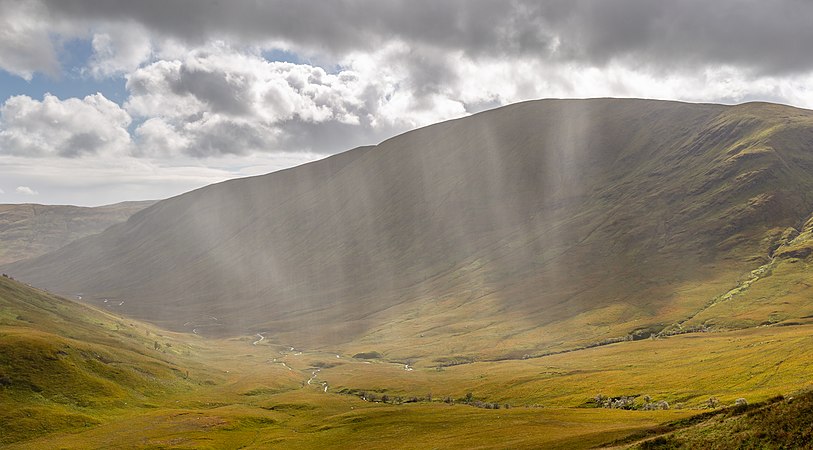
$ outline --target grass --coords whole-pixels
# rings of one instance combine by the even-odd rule
[[[749,405],[742,405],[698,416],[688,420],[679,420],[659,429],[662,435],[636,444],[633,448],[642,450],[703,448],[707,449],[756,448],[765,449],[808,448],[813,440],[813,392],[808,391],[786,398],[779,396],[757,404]]]
[[[789,327],[767,327],[727,332],[680,335],[662,339],[626,342],[532,359],[472,363],[439,369],[416,362],[414,371],[404,371],[401,365],[390,363],[364,364],[352,362],[321,371],[319,376],[336,389],[359,391],[386,392],[391,396],[424,396],[430,391],[436,399],[448,396],[459,398],[470,392],[483,401],[509,403],[518,406],[537,404],[548,406],[571,407],[582,405],[599,393],[608,396],[646,395],[686,408],[697,408],[712,395],[727,404],[742,396],[753,402],[811,385],[807,375],[813,365],[813,325]]]
[[[742,396],[753,404],[775,395],[789,393],[811,386],[804,375],[810,371],[812,326],[764,327],[736,331],[683,335],[615,344],[525,360],[479,361],[446,366],[432,358],[409,361],[415,370],[404,370],[404,361],[354,359],[351,354],[291,349],[270,336],[254,346],[255,337],[210,340],[193,335],[171,333],[47,294],[4,278],[0,280],[2,315],[0,322],[0,411],[2,445],[8,448],[106,448],[112,446],[138,448],[343,448],[363,446],[373,448],[588,448],[610,442],[630,442],[630,436],[652,436],[652,430],[675,430],[665,425],[703,413],[703,402],[714,395],[726,406]],[[629,411],[594,407],[590,400],[599,393],[608,396],[636,396],[636,406],[641,406],[643,395],[671,403],[667,411]],[[485,409],[462,403],[469,392],[474,402],[498,402],[501,409]],[[375,401],[365,401],[357,394],[366,390]],[[159,351],[154,348],[156,338],[162,343]]]

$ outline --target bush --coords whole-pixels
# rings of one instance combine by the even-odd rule
[[[372,352],[366,352],[356,353],[353,357],[353,358],[360,359],[381,359],[382,355],[379,353],[375,351],[370,351]]]

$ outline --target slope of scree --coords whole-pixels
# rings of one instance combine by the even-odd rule
[[[86,301],[115,300],[121,312],[179,330],[223,334],[268,331],[302,345],[354,345],[402,354],[491,352],[496,355],[532,354],[631,336],[644,336],[692,316],[714,297],[732,288],[741,275],[765,262],[784,229],[799,225],[813,209],[813,112],[763,102],[732,106],[626,99],[544,100],[516,104],[409,132],[375,146],[355,149],[320,161],[259,177],[226,181],[160,202],[100,234],[73,243],[44,257],[8,265],[2,269],[33,284],[67,294],[83,294]]]

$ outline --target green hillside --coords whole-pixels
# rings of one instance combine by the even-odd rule
[[[445,360],[396,360],[385,354],[353,355],[295,348],[266,336],[219,339],[172,333],[48,294],[4,277],[0,281],[0,446],[12,449],[69,448],[342,448],[363,446],[370,448],[592,448],[602,445],[663,445],[704,446],[708,443],[746,443],[752,446],[790,444],[804,438],[809,394],[795,395],[795,391],[809,388],[811,324],[761,327],[729,332],[697,333],[620,343],[535,358],[445,365]],[[629,399],[624,408],[609,407],[612,399]],[[778,394],[794,398],[793,402],[771,403]],[[729,409],[741,397],[752,406]]]
[[[809,448],[813,439],[813,393],[806,392],[788,397],[779,396],[754,405],[743,404],[669,424],[651,432],[665,434],[652,439],[648,439],[634,446],[635,449],[708,449],[744,449],[751,448],[772,449]]]
[[[463,404],[451,405],[441,400],[413,404],[366,402],[354,395],[322,391],[321,378],[316,381],[314,362],[332,355],[285,351],[289,348],[253,339],[207,340],[191,335],[176,335],[62,299],[3,277],[0,284],[0,446],[7,448],[265,448],[278,445],[294,448],[344,448],[352,446],[424,448],[434,442],[464,446],[512,442],[519,447],[544,445],[583,446],[645,430],[660,422],[687,416],[687,412],[658,411],[639,416],[623,411],[593,411],[570,409],[503,411],[502,416],[525,434],[513,437],[503,434],[498,412]],[[339,362],[363,371],[370,366],[346,356]],[[317,363],[327,371],[336,364]]]
[[[2,425],[0,445],[55,431],[94,426],[135,404],[144,406],[168,394],[189,390],[188,367],[179,363],[177,355],[190,352],[190,348],[170,336],[158,334],[154,328],[113,316],[23,285],[3,276],[0,280],[0,413]]]

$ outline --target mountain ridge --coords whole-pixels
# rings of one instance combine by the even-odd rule
[[[631,99],[587,99],[524,102],[415,130],[380,143],[285,171],[212,185],[158,203],[99,235],[81,240],[43,257],[2,267],[20,279],[66,294],[83,293],[90,303],[109,297],[127,301],[121,311],[178,330],[205,314],[219,318],[218,323],[196,323],[198,330],[214,334],[271,331],[295,342],[320,346],[331,344],[395,346],[394,339],[427,335],[443,337],[442,353],[464,353],[488,347],[495,353],[553,350],[666,326],[700,308],[765,258],[783,230],[804,220],[813,208],[813,199],[806,193],[813,184],[813,112],[764,102],[730,106]],[[427,342],[402,352],[437,352]]]

